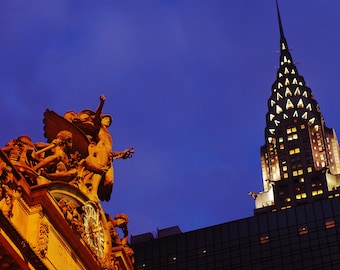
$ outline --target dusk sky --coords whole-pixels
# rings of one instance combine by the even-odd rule
[[[97,109],[100,94],[107,96],[103,112],[114,116],[110,129],[114,142],[114,152],[133,146],[136,151],[132,159],[114,161],[115,181],[110,202],[102,204],[108,214],[126,213],[129,217],[129,234],[134,235],[178,225],[184,232],[252,216],[255,201],[248,195],[248,191],[263,191],[260,158],[260,148],[264,143],[265,116],[272,85],[276,77],[276,68],[279,63],[279,32],[275,0],[196,0],[74,1],[52,0],[36,1],[0,0],[0,124],[0,148],[8,141],[26,133],[35,142],[45,141],[43,127],[43,113],[47,108],[61,115],[70,110]],[[333,128],[340,134],[340,67],[340,2],[335,0],[280,0],[279,4],[284,31],[298,70],[314,94],[328,127]]]

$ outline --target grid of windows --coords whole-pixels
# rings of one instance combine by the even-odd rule
[[[155,269],[169,270],[174,269],[199,270],[248,269],[340,269],[340,248],[339,244],[340,238],[340,196],[336,198],[320,201],[272,213],[266,213],[244,219],[189,232],[140,243],[132,244],[136,258],[135,268],[140,270]]]

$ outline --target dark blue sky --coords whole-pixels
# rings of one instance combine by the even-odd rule
[[[235,1],[216,0],[110,1],[63,1],[59,0],[31,1],[0,1],[0,100],[1,146],[22,134],[30,135],[34,142],[45,141],[43,134],[43,113],[47,107],[62,115],[69,110],[96,109],[101,92],[107,96],[104,112],[112,115],[114,120],[110,129],[115,143],[114,150],[121,150],[133,145],[136,151],[132,159],[115,161],[115,182],[111,201],[104,204],[105,211],[113,215],[124,211],[130,218],[130,234],[134,235],[179,225],[183,232],[251,216],[253,212],[254,202],[247,192],[263,190],[260,160],[260,148],[264,143],[265,115],[267,111],[267,102],[278,64],[279,34],[275,0]],[[340,89],[338,81],[340,77],[340,36],[338,28],[340,24],[339,2],[334,0],[284,0],[279,5],[285,34],[298,70],[314,93],[328,126],[340,131]]]

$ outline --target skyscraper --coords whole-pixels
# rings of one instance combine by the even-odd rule
[[[280,56],[276,79],[273,84],[271,94],[268,100],[268,111],[266,115],[265,144],[261,148],[261,158],[264,192],[255,195],[256,208],[255,213],[289,208],[293,206],[339,194],[340,178],[340,163],[339,146],[335,131],[327,127],[317,102],[314,98],[311,90],[307,85],[304,79],[299,73],[293,61],[283,30],[279,9],[276,1],[280,34]]]
[[[141,270],[152,269],[191,269],[195,270],[226,269],[283,269],[339,269],[340,265],[340,188],[340,167],[339,146],[335,131],[326,126],[318,104],[304,79],[299,73],[294,63],[284,34],[277,1],[276,3],[280,34],[280,63],[268,102],[268,111],[266,115],[265,144],[261,148],[261,156],[264,191],[259,193],[250,193],[255,199],[255,216],[184,233],[169,227],[169,231],[175,231],[171,236],[158,233],[156,240],[151,232],[131,238],[136,257],[135,269]]]

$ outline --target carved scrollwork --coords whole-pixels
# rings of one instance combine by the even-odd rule
[[[48,223],[42,219],[41,218],[39,225],[39,232],[37,242],[35,246],[34,247],[35,252],[42,258],[45,258],[48,249],[49,235],[50,228]]]

